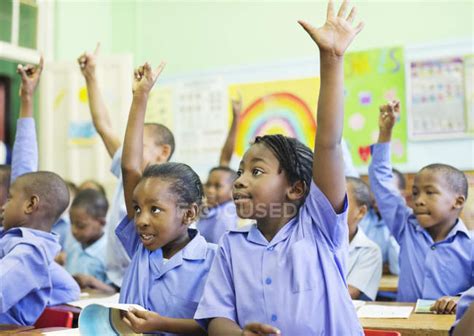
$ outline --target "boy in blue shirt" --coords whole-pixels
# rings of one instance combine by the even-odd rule
[[[73,246],[67,255],[66,268],[74,277],[82,288],[93,288],[105,292],[114,293],[115,289],[110,285],[107,277],[105,265],[105,258],[107,239],[104,230],[105,220],[108,208],[108,202],[104,194],[99,191],[91,189],[85,189],[77,194],[72,203],[70,211],[70,215],[72,226],[72,234],[77,241]]]
[[[380,107],[379,126],[380,131],[378,141],[372,148],[372,160],[369,170],[370,182],[382,217],[400,246],[400,277],[397,301],[413,302],[419,299],[433,299],[438,300],[432,308],[439,313],[451,313],[455,310],[457,298],[453,297],[468,289],[474,281],[473,274],[474,242],[459,215],[467,197],[467,181],[465,175],[455,168],[444,164],[432,164],[421,169],[416,175],[412,191],[413,201],[413,210],[407,206],[404,199],[394,187],[390,161],[390,143],[392,131],[400,107],[398,101],[394,101]]]

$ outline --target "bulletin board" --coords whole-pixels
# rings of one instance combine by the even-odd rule
[[[370,145],[377,141],[378,133],[378,124],[379,106],[391,100],[400,100],[401,106],[401,114],[393,131],[392,140],[392,162],[396,164],[406,162],[407,158],[407,152],[405,86],[404,50],[400,47],[376,49],[358,52],[348,53],[345,58],[345,110],[344,137],[350,145],[350,151],[352,155],[353,161],[356,166],[370,162]]]
[[[235,151],[239,158],[243,155],[255,137],[268,134],[281,134],[296,138],[313,150],[316,131],[316,117],[317,95],[319,88],[319,78],[305,78],[307,79],[285,80],[255,83],[244,83],[229,86],[229,96],[235,98],[241,96],[244,108],[240,116],[237,131]]]

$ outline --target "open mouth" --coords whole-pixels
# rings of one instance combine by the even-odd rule
[[[142,233],[141,235],[140,233],[140,237],[143,243],[146,243],[144,244],[151,242],[152,240],[155,236],[156,235],[150,234],[146,234]]]

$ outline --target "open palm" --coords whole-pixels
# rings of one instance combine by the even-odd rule
[[[363,28],[363,23],[359,23],[356,27],[352,26],[356,13],[356,7],[352,8],[348,16],[345,18],[348,7],[348,1],[345,0],[341,6],[336,16],[334,13],[333,1],[329,1],[327,11],[327,18],[325,23],[321,28],[316,28],[304,21],[298,21],[316,43],[321,51],[329,52],[337,56],[343,56],[345,51],[348,47],[354,38]]]

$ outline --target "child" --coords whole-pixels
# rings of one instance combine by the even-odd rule
[[[462,295],[459,301],[456,313],[456,320],[450,331],[450,335],[459,336],[470,335],[474,329],[474,287],[472,287]]]
[[[474,252],[474,242],[459,216],[467,197],[467,181],[465,175],[454,167],[442,164],[432,164],[421,169],[415,177],[412,193],[414,210],[406,206],[405,200],[396,189],[392,181],[392,171],[390,165],[390,143],[392,130],[399,110],[399,101],[394,101],[380,107],[379,125],[380,131],[378,141],[372,148],[372,160],[369,170],[370,183],[375,196],[381,216],[400,246],[400,274],[397,301],[413,302],[419,299],[433,299],[446,300],[445,296],[455,296],[469,288],[474,280],[472,257]],[[442,305],[437,302],[434,307],[438,313],[451,313],[455,307],[456,298],[448,298],[454,304]]]
[[[104,195],[105,196],[106,196],[106,192],[105,189],[102,184],[101,185],[98,181],[91,179],[89,179],[84,181],[78,186],[77,190],[80,191],[90,189],[98,191]]]
[[[9,165],[1,164],[0,167],[0,208],[6,202],[7,198],[8,191],[10,184],[11,167]],[[0,226],[2,225],[0,221]]]
[[[292,335],[362,335],[362,330],[348,292],[345,277],[345,266],[348,246],[347,203],[345,193],[344,165],[341,148],[341,138],[343,122],[343,56],[346,49],[363,26],[351,27],[356,12],[354,7],[346,19],[348,4],[345,0],[336,17],[331,0],[328,5],[327,22],[319,30],[304,22],[299,22],[319,47],[321,79],[320,96],[318,104],[318,131],[316,135],[314,161],[312,151],[297,140],[279,135],[258,137],[242,158],[234,186],[233,195],[239,217],[255,219],[257,223],[242,230],[232,230],[224,235],[206,284],[203,296],[195,316],[199,323],[207,328],[209,335],[262,335],[273,334]]]
[[[88,287],[109,293],[114,293],[115,289],[108,285],[109,282],[107,278],[105,266],[105,255],[107,239],[103,231],[106,216],[108,208],[108,202],[104,195],[99,191],[91,189],[86,189],[79,192],[71,204],[70,215],[72,226],[72,233],[77,242],[69,252],[67,256],[66,269],[71,273],[82,288]]]
[[[347,280],[349,292],[352,299],[375,300],[382,274],[382,255],[379,247],[367,237],[362,229],[358,228],[358,224],[366,214],[371,202],[371,197],[369,187],[365,182],[358,178],[350,177],[346,177],[347,185],[347,192],[349,204],[348,213],[349,237],[349,255],[347,271]]]
[[[216,251],[216,246],[207,243],[197,230],[189,229],[189,225],[197,218],[203,195],[202,185],[197,174],[187,165],[179,163],[166,163],[148,166],[142,174],[143,125],[148,95],[164,65],[163,64],[153,73],[148,63],[135,71],[134,90],[133,99],[125,136],[122,164],[122,175],[128,216],[120,223],[116,230],[117,235],[132,259],[131,263],[125,275],[120,295],[120,302],[138,304],[151,311],[146,312],[132,311],[127,313],[124,320],[135,332],[144,332],[159,331],[165,334],[201,334],[203,329],[192,319],[201,296],[206,278]]]
[[[208,242],[217,244],[223,234],[229,230],[237,227],[238,218],[236,212],[235,205],[232,199],[232,186],[237,174],[233,169],[229,168],[229,164],[234,150],[238,121],[242,107],[242,100],[240,96],[238,100],[232,100],[232,108],[233,116],[231,126],[228,133],[226,141],[222,149],[218,166],[211,169],[206,183],[204,186],[204,190],[206,198],[206,211],[199,220],[196,226],[200,233]]]
[[[107,275],[117,289],[121,287],[123,276],[130,262],[129,257],[115,234],[115,230],[118,224],[127,214],[125,206],[124,195],[120,165],[122,154],[120,137],[115,132],[106,106],[104,102],[99,88],[95,70],[100,44],[98,44],[93,54],[87,53],[81,55],[78,59],[81,71],[86,81],[90,109],[92,118],[94,125],[102,140],[112,160],[111,167],[111,171],[118,179],[118,183],[115,190],[105,227],[106,231],[107,240],[106,263]],[[166,162],[172,157],[175,147],[174,137],[172,133],[168,128],[161,124],[150,123],[145,125],[143,135],[144,150],[143,151],[143,168],[149,164]]]
[[[9,197],[2,209],[3,222],[4,226],[0,231],[0,281],[1,285],[0,296],[0,323],[31,325],[35,322],[51,299],[53,289],[51,268],[54,263],[54,258],[60,249],[56,235],[50,233],[52,226],[66,208],[69,201],[67,188],[63,180],[56,174],[49,172],[36,172],[25,174],[16,179],[9,191]]]

